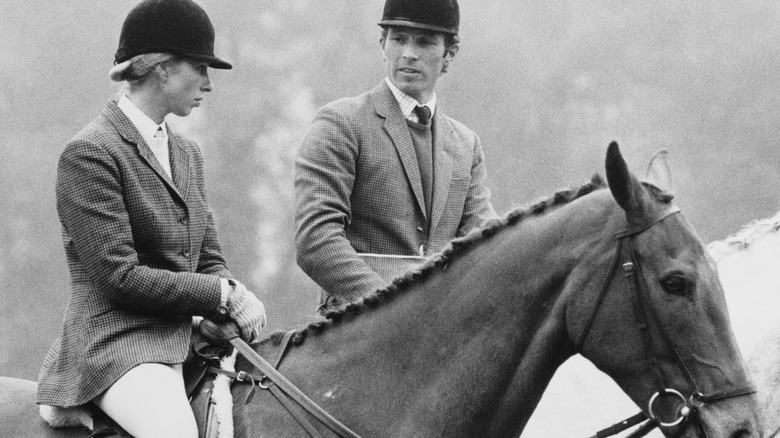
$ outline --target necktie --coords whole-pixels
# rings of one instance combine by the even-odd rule
[[[431,117],[431,113],[430,109],[426,106],[422,105],[418,105],[413,109],[418,117],[420,123],[424,125],[428,125]]]
[[[432,201],[433,177],[433,154],[431,136],[431,130],[426,128],[427,135],[417,134],[413,134],[413,141],[417,156],[423,190],[424,199],[427,215],[430,219]],[[430,124],[431,112],[427,106],[422,105],[418,105],[413,109],[418,117],[419,123],[426,126]]]

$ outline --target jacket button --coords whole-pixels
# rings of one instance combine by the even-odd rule
[[[424,232],[424,230],[422,226],[418,226],[420,227],[417,227],[417,231],[420,232]]]
[[[186,216],[182,216],[179,220],[180,223],[186,225],[187,225],[188,221],[188,218]]]
[[[190,256],[190,252],[185,250],[186,251],[181,251],[180,254],[182,257],[189,258]]]

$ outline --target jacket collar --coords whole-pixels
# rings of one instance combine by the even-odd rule
[[[153,152],[131,121],[118,106],[116,101],[112,100],[108,102],[103,112],[105,119],[113,125],[119,135],[127,142],[136,146],[142,160],[153,169],[158,176],[180,197],[182,201],[186,201],[189,181],[189,155],[182,145],[182,139],[180,135],[171,129],[168,130],[171,159],[171,169],[173,180],[166,173],[155,157]]]
[[[435,114],[436,106],[436,94],[434,93],[432,98],[427,102],[419,102],[415,99],[402,91],[392,83],[387,76],[384,80],[399,105],[401,111],[406,118],[409,118],[416,105],[422,105],[426,106],[431,110],[431,114]]]

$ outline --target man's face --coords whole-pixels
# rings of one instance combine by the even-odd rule
[[[454,57],[458,47],[455,45],[445,50],[445,38],[441,33],[403,27],[389,27],[386,38],[381,40],[387,73],[392,83],[402,91],[422,103],[429,101],[433,96],[435,86],[445,64]]]

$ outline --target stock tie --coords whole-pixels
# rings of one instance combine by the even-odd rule
[[[151,148],[155,156],[168,176],[172,178],[171,168],[169,155],[168,140],[161,126],[156,130]]]

